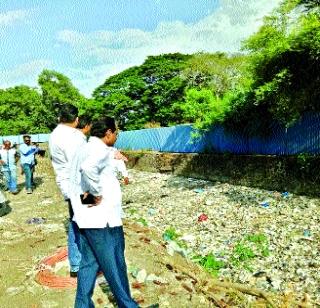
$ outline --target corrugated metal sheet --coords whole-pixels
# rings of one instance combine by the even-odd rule
[[[199,132],[190,125],[181,125],[170,127],[145,129],[125,132],[120,133],[115,146],[120,149],[135,150],[150,150],[164,152],[189,153],[214,152],[219,153],[250,154],[275,155],[292,155],[301,153],[320,154],[320,113],[307,113],[293,126],[287,129],[276,124],[272,125],[272,130],[268,138],[249,138],[237,132],[226,132],[222,126],[214,126],[209,132],[199,137],[193,137]],[[17,136],[4,136],[0,137],[0,144],[4,140],[9,140],[13,143],[21,144],[23,141],[22,135]],[[33,142],[48,142],[50,134],[31,134]]]

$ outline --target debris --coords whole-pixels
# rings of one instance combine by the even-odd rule
[[[270,203],[269,205],[269,201],[264,201],[260,203],[261,206],[266,208],[269,207]]]
[[[144,283],[147,277],[147,273],[145,269],[140,270],[137,274],[136,279],[138,283]]]
[[[305,229],[303,232],[303,236],[308,237],[312,236],[311,235],[311,234],[310,230]]]
[[[26,223],[29,224],[42,224],[46,222],[46,218],[39,217],[35,217],[33,218],[27,219]]]
[[[202,222],[208,220],[208,216],[205,214],[201,214],[198,218],[198,222]]]
[[[213,182],[192,178],[186,178],[169,174],[157,174],[157,179],[153,180],[154,174],[137,170],[131,168],[131,173],[135,180],[135,185],[126,186],[123,193],[124,199],[134,200],[126,212],[137,211],[134,217],[146,217],[167,243],[166,247],[169,254],[196,255],[206,256],[212,253],[218,260],[222,260],[227,266],[219,270],[219,278],[232,281],[247,280],[250,286],[255,287],[261,286],[265,291],[276,290],[286,290],[292,288],[302,296],[302,292],[307,288],[312,300],[320,302],[320,294],[317,288],[317,283],[320,279],[319,269],[320,261],[318,241],[320,199],[303,196],[299,196],[287,191],[282,192],[265,190],[259,188],[236,185],[223,182]],[[234,253],[235,245],[242,242],[248,235],[252,235],[262,233],[267,241],[262,243],[259,239],[251,239],[258,242],[247,241],[245,247],[239,247],[239,258],[245,258],[249,256],[250,248],[253,252],[253,257],[247,262],[240,261],[239,265],[234,265],[231,260]],[[302,279],[296,271],[299,267],[305,272],[306,280]],[[267,272],[266,276],[257,277],[251,275],[260,271]],[[310,259],[316,265],[310,266]],[[173,239],[174,234],[173,229],[178,236]],[[266,280],[267,275],[270,279],[270,284]],[[170,226],[172,232],[166,232]],[[264,269],[273,269],[272,273]],[[245,271],[249,276],[241,275]],[[180,243],[186,245],[181,248]],[[199,219],[199,223],[194,223]]]

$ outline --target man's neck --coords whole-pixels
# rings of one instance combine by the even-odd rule
[[[68,126],[69,127],[76,128],[76,123],[74,122],[70,123],[59,123],[62,125]]]

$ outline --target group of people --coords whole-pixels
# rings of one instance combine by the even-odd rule
[[[121,189],[116,169],[119,164],[124,172],[126,158],[117,150],[113,146],[116,141],[118,132],[115,120],[110,117],[103,117],[93,120],[84,115],[78,117],[78,109],[72,105],[66,104],[61,107],[59,115],[59,123],[50,135],[49,148],[53,167],[56,174],[56,181],[68,206],[70,218],[68,232],[68,254],[70,266],[70,275],[77,278],[77,288],[75,302],[75,308],[89,308],[94,307],[92,297],[98,272],[103,272],[117,303],[118,307],[126,308],[139,307],[131,296],[124,253],[125,247],[124,233],[122,223]],[[128,183],[127,174],[124,174],[126,183]]]
[[[34,186],[34,181],[33,176],[35,168],[35,156],[39,151],[39,147],[31,143],[31,137],[28,135],[24,135],[23,138],[24,143],[20,145],[18,150],[16,144],[12,145],[10,140],[4,140],[2,146],[0,150],[0,168],[1,172],[4,177],[5,181],[6,190],[13,194],[18,194],[17,183],[17,164],[20,158],[20,163],[22,171],[25,176],[25,188],[27,194],[31,194]]]

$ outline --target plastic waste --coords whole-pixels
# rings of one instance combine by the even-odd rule
[[[311,232],[309,230],[305,229],[303,232],[303,235],[306,237],[310,237],[311,236]]]
[[[264,201],[260,203],[261,206],[266,208],[270,206],[268,205],[270,205],[268,201]]]
[[[27,219],[26,223],[29,224],[42,224],[46,222],[46,218],[39,217],[35,217],[33,218]]]
[[[202,222],[208,220],[208,216],[205,214],[201,214],[198,218],[198,222]]]

